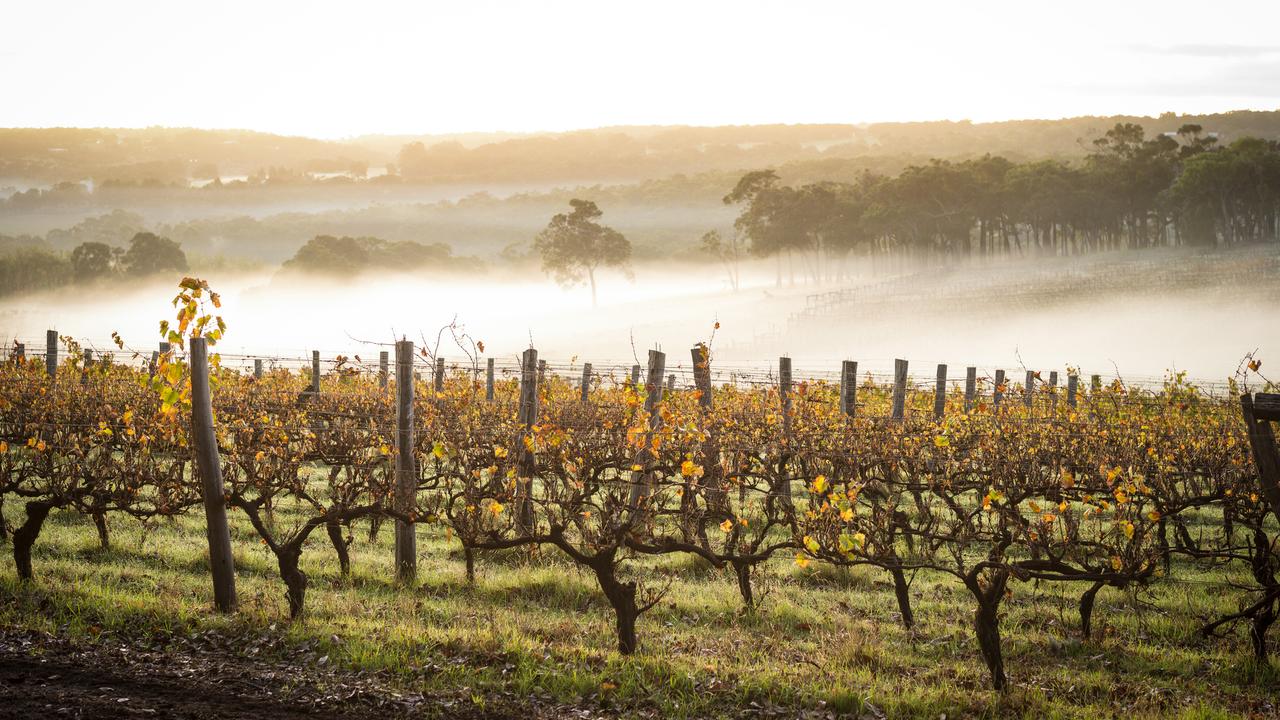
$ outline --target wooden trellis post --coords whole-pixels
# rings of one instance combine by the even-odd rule
[[[529,348],[523,352],[518,418],[523,428],[520,440],[517,486],[517,522],[522,533],[529,534],[534,531],[534,519],[532,495],[535,466],[533,452],[526,447],[524,441],[530,434],[538,414],[538,387],[541,373],[538,368],[546,366],[538,360],[536,348]]]
[[[934,414],[935,418],[940,420],[944,417],[946,402],[947,364],[938,364],[937,369],[934,404]]]
[[[1280,394],[1259,393],[1255,395],[1244,393],[1241,397],[1242,412],[1252,452],[1259,474],[1260,483],[1274,514],[1280,518],[1280,452],[1277,448],[1274,432],[1271,426],[1272,422],[1280,423]]]
[[[971,411],[976,397],[977,375],[977,368],[973,366],[966,367],[966,378],[964,402],[964,409],[966,413]]]
[[[640,450],[638,463],[643,469],[632,473],[632,486],[629,499],[630,506],[633,510],[637,508],[641,498],[647,494],[649,475],[647,467],[652,456],[651,445],[654,434],[661,428],[661,416],[656,407],[662,396],[662,383],[665,366],[665,352],[650,349],[648,360],[648,373],[646,387],[645,408],[649,421],[649,431],[646,436],[644,449]]]
[[[416,505],[417,478],[414,450],[415,444],[414,413],[414,377],[413,373],[414,341],[403,340],[396,343],[396,401],[397,409],[395,474],[396,480],[396,508],[399,513],[408,515]],[[401,582],[412,582],[416,576],[416,539],[414,522],[397,517],[395,529],[395,556],[397,580]]]
[[[192,422],[192,436],[195,447],[196,464],[200,479],[206,518],[207,537],[216,608],[222,612],[233,612],[237,603],[234,568],[216,435],[214,430],[206,342],[205,338],[192,338],[189,345],[190,355]]]
[[[901,421],[905,415],[905,407],[906,387],[908,371],[908,361],[904,359],[895,359],[895,370],[892,400],[892,419]]]
[[[56,330],[48,330],[46,336],[46,371],[51,380],[56,378],[56,374],[58,362],[58,336]]]
[[[858,362],[846,360],[842,362],[841,373],[840,406],[841,412],[850,417],[856,416],[857,368],[858,370]]]

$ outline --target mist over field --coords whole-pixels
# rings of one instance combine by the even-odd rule
[[[773,266],[760,260],[746,264],[740,289],[734,293],[716,268],[686,263],[637,263],[632,279],[613,272],[603,276],[599,307],[592,309],[586,287],[563,288],[544,278],[507,271],[423,276],[390,270],[337,279],[288,276],[267,269],[202,273],[221,294],[228,332],[219,347],[233,366],[237,355],[277,358],[292,367],[318,349],[327,360],[339,354],[373,359],[395,339],[407,336],[453,362],[467,363],[465,353],[444,329],[451,324],[486,345],[486,353],[509,365],[530,342],[553,364],[593,362],[598,369],[644,362],[645,350],[657,346],[669,353],[669,367],[687,373],[693,344],[711,341],[718,368],[738,369],[747,377],[775,366],[778,354],[792,356],[798,375],[834,377],[842,359],[857,359],[863,372],[889,373],[897,356],[912,361],[912,376],[932,377],[935,363],[949,363],[951,378],[962,378],[965,365],[977,365],[984,377],[997,369],[1078,370],[1146,383],[1176,369],[1204,381],[1221,382],[1234,373],[1245,353],[1256,350],[1261,358],[1280,348],[1280,322],[1265,321],[1280,303],[1275,254],[1237,252],[1214,258],[1209,277],[1187,288],[1155,284],[1134,288],[1144,275],[1183,267],[1194,254],[1171,252],[1118,278],[1095,278],[1096,265],[1072,270],[1072,262],[1052,263],[1054,271],[1073,276],[1068,290],[1051,299],[1026,294],[1025,288],[1010,289],[1010,281],[1042,264],[1035,261],[1005,261],[961,267],[863,274],[837,286],[777,285]],[[148,356],[158,340],[158,321],[171,317],[175,277],[125,285],[96,285],[51,291],[0,301],[0,327],[8,340],[22,339],[30,352],[42,347],[46,328],[74,337],[99,352],[118,352],[110,336],[117,331],[131,349]],[[1271,279],[1245,290],[1223,269],[1241,261],[1260,264],[1272,273]],[[859,294],[819,313],[813,307],[841,288],[867,288]],[[1122,252],[1108,261],[1123,264]]]

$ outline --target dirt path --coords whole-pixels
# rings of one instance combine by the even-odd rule
[[[0,718],[135,718],[292,720],[306,718],[357,720],[414,717],[501,718],[518,716],[526,720],[548,717],[570,718],[597,717],[592,711],[508,700],[477,706],[468,696],[432,697],[396,691],[382,674],[332,671],[307,658],[281,661],[244,657],[241,653],[208,647],[206,638],[183,639],[156,647],[108,640],[80,645],[52,635],[15,629],[0,629]]]

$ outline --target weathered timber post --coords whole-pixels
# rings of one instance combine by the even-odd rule
[[[1077,401],[1079,378],[1078,374],[1073,373],[1068,374],[1067,395],[1067,402],[1069,407],[1075,408],[1077,405]]]
[[[674,393],[675,389],[676,374],[669,374],[667,378],[666,389],[668,394]]]
[[[638,388],[641,370],[641,367],[638,363],[632,366],[630,378],[630,383],[633,388]]]
[[[486,401],[493,401],[495,396],[495,390],[494,386],[495,380],[495,358],[488,358],[486,364]]]
[[[934,412],[935,418],[940,420],[944,417],[946,402],[947,364],[938,364],[937,369],[934,404]]]
[[[704,344],[698,344],[691,349],[695,387],[699,395],[698,399],[700,407],[705,410],[710,410],[712,406],[712,386],[709,359],[709,349]]]
[[[542,386],[546,381],[547,361],[543,359],[538,361],[537,368],[537,378],[539,386]]]
[[[232,612],[237,606],[234,568],[216,435],[215,431],[209,383],[209,373],[206,338],[191,338],[190,343],[192,434],[205,511],[211,573],[214,589],[215,607],[222,612]]]
[[[321,375],[320,360],[320,351],[312,351],[312,377],[311,381],[310,392],[317,394],[320,392]]]
[[[379,387],[385,389],[389,383],[389,351],[380,351],[379,356]]]
[[[533,452],[526,446],[524,439],[529,437],[538,415],[538,387],[540,379],[538,353],[533,347],[523,351],[518,418],[523,428],[518,451],[520,455],[520,461],[518,465],[517,494],[517,521],[520,531],[530,535],[534,529],[534,519],[532,493],[535,468]]]
[[[966,378],[964,402],[964,409],[966,413],[970,412],[974,403],[976,395],[977,377],[977,368],[973,366],[966,367]]]
[[[264,369],[264,363],[262,359],[254,359],[254,375],[255,379],[261,379],[263,375]]]
[[[14,356],[15,362],[20,365],[25,363],[25,343],[16,343],[15,345]]]
[[[83,365],[80,380],[81,384],[83,385],[88,383],[89,372],[93,363],[93,352],[90,348],[83,351]]]
[[[646,385],[645,410],[648,415],[649,427],[644,446],[636,463],[643,467],[640,471],[633,472],[629,504],[633,511],[638,507],[641,498],[647,495],[650,476],[648,468],[652,458],[651,444],[654,434],[661,428],[661,417],[657,407],[662,395],[662,380],[665,369],[665,352],[650,349],[648,357],[648,372]]]
[[[856,361],[846,360],[842,362],[841,373],[840,404],[840,409],[842,413],[850,417],[855,417],[856,411],[857,374],[858,365]]]
[[[789,442],[791,434],[791,424],[792,402],[791,394],[792,386],[792,363],[789,357],[783,356],[778,359],[778,378],[780,402],[785,439]]]
[[[1097,374],[1093,374],[1091,377],[1091,391],[1095,393],[1102,391],[1102,381],[1101,376]]]
[[[1024,393],[1024,405],[1029,409],[1033,407],[1035,386],[1035,373],[1029,369],[1025,374]]]
[[[413,371],[414,355],[414,341],[403,340],[396,343],[396,399],[397,415],[395,451],[396,511],[406,517],[415,509],[417,485],[415,456],[414,401],[415,384]],[[397,580],[401,582],[412,582],[416,576],[416,543],[415,524],[404,517],[395,519],[395,559]]]
[[[445,358],[437,356],[435,363],[433,381],[433,388],[436,395],[442,394],[444,388],[445,368]]]
[[[995,375],[993,394],[993,408],[998,409],[1003,398],[1005,379],[1005,371],[1002,369],[997,369]]]
[[[727,508],[724,504],[725,494],[722,486],[723,472],[720,463],[720,454],[718,440],[713,429],[709,429],[702,447],[704,472],[702,483],[707,489],[707,503],[727,513]],[[698,402],[704,421],[709,417],[713,407],[713,390],[711,376],[709,349],[705,344],[697,344],[691,350],[691,355],[695,387],[698,395]],[[688,501],[691,507],[694,500],[691,493],[685,493],[689,496]]]
[[[1048,384],[1050,391],[1050,402],[1052,408],[1056,408],[1057,396],[1056,391],[1057,391],[1059,375],[1057,370],[1055,370],[1050,372]]]
[[[584,363],[581,382],[580,399],[583,404],[589,402],[589,396],[592,368],[592,363]]]
[[[48,330],[46,336],[46,371],[48,376],[52,379],[56,379],[56,374],[58,362],[58,336],[56,330]]]
[[[895,370],[892,400],[892,420],[903,420],[905,413],[906,388],[908,369],[908,361],[904,359],[895,359]]]
[[[1280,394],[1269,394],[1259,393],[1255,396],[1247,393],[1241,395],[1242,412],[1252,452],[1259,474],[1260,484],[1275,516],[1280,517],[1280,454],[1270,422],[1280,422]]]
[[[778,359],[778,375],[780,403],[783,431],[783,446],[784,450],[779,460],[780,468],[780,476],[786,478],[785,466],[791,455],[793,436],[792,425],[793,403],[791,394],[793,381],[792,370],[792,363],[789,357],[783,356]],[[792,496],[791,482],[787,478],[780,487],[782,497],[789,502]]]

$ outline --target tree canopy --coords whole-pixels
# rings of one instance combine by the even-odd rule
[[[590,284],[593,307],[597,306],[597,291],[596,270],[603,267],[627,269],[631,254],[631,244],[620,232],[595,222],[603,213],[593,201],[573,199],[569,202],[573,210],[569,213],[557,213],[535,239],[534,247],[541,257],[543,270],[564,286],[573,286],[586,280]]]
[[[130,241],[130,246],[123,256],[123,263],[128,274],[136,276],[143,276],[167,272],[187,272],[189,268],[185,254],[178,243],[150,232],[138,232]]]

